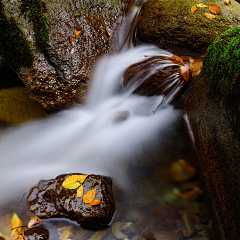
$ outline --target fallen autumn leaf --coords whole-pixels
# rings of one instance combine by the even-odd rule
[[[196,10],[196,5],[193,5],[191,8],[191,13],[193,14]]]
[[[210,13],[206,13],[204,14],[205,16],[206,17],[210,19],[216,18],[216,16]]]
[[[219,6],[215,4],[211,4],[210,6],[209,4],[209,11],[214,14],[219,15],[220,14],[220,10]]]
[[[88,191],[83,197],[83,202],[86,203],[90,203],[94,200],[96,193],[96,189],[95,189]]]

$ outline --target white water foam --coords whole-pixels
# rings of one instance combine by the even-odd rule
[[[0,137],[0,202],[4,202],[17,196],[36,184],[39,180],[53,178],[60,174],[72,172],[102,174],[112,177],[117,184],[124,186],[128,178],[124,166],[128,163],[135,160],[144,151],[156,147],[163,143],[165,138],[161,133],[172,127],[180,115],[178,111],[169,106],[153,114],[159,101],[159,97],[145,97],[132,94],[133,89],[123,89],[123,71],[130,65],[145,59],[144,55],[151,56],[162,55],[167,56],[171,54],[152,46],[140,46],[117,55],[104,57],[97,65],[88,100],[85,106],[63,111],[47,119],[25,123],[19,127],[8,130]],[[123,111],[129,111],[129,116],[126,120],[120,121],[113,120]]]

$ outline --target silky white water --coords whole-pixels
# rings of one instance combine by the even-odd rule
[[[134,86],[127,88],[123,88],[123,72],[131,64],[144,60],[145,56],[162,55],[167,56],[171,54],[152,46],[140,46],[119,54],[102,58],[95,69],[88,100],[84,106],[63,111],[46,119],[26,123],[18,127],[10,129],[0,136],[0,203],[5,202],[16,197],[20,198],[22,194],[42,179],[51,179],[60,174],[72,172],[102,174],[113,178],[114,183],[125,191],[131,184],[127,171],[125,167],[138,159],[140,155],[153,149],[164,147],[164,142],[168,131],[172,134],[175,122],[180,116],[179,111],[174,110],[172,106],[168,106],[154,114],[153,112],[162,100],[162,96],[146,97],[133,94]],[[129,117],[125,120],[117,121],[116,117],[123,111],[129,111]]]

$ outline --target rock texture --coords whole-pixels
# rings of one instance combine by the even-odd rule
[[[233,0],[230,6],[225,5],[224,1],[216,0],[213,1],[209,0],[204,1],[204,4],[208,5],[213,4],[217,4],[220,8],[220,15],[217,15],[215,19],[209,19],[204,16],[204,13],[210,13],[208,8],[197,8],[193,15],[190,10],[192,6],[203,2],[202,1],[182,0],[177,1],[173,0],[168,1],[162,0],[151,0],[153,1],[148,1],[142,9],[141,17],[137,25],[137,36],[142,42],[155,44],[161,48],[182,48],[187,49],[204,54],[209,46],[220,33],[230,28],[240,27],[240,19],[239,15],[240,9],[240,4]]]
[[[215,98],[211,97],[209,86],[202,79],[201,74],[189,95],[185,106],[185,110],[188,117],[190,126],[194,136],[196,152],[202,168],[209,195],[210,195],[226,240],[237,239],[240,234],[239,227],[240,205],[240,174],[239,170],[240,148],[240,144],[234,132],[233,132],[225,106],[224,99],[217,97]]]
[[[112,182],[110,178],[105,176],[95,175],[88,175],[83,184],[84,194],[91,190],[96,189],[96,195],[95,199],[100,199],[100,204],[89,207],[88,204],[83,201],[83,197],[77,197],[77,189],[67,189],[62,186],[62,184],[68,176],[75,175],[75,174],[79,175],[79,173],[74,173],[72,174],[66,174],[58,176],[54,179],[46,180],[42,180],[39,182],[37,187],[32,188],[29,194],[28,199],[28,209],[36,215],[41,218],[58,217],[63,217],[68,218],[79,223],[96,222],[102,224],[109,224],[113,216],[115,210],[115,206],[113,198],[112,187]]]
[[[37,102],[48,111],[55,111],[77,103],[84,102],[86,98],[85,94],[89,86],[89,78],[92,67],[98,57],[108,52],[109,48],[109,40],[110,36],[107,31],[112,26],[118,15],[122,13],[124,1],[118,0],[114,1],[96,0],[90,0],[86,1],[80,0],[73,0],[67,1],[63,0],[43,1],[46,5],[46,11],[45,15],[49,33],[49,41],[44,48],[37,46],[35,36],[42,33],[36,33],[32,24],[26,15],[21,14],[19,8],[21,5],[21,0],[7,1],[9,0],[2,0],[5,15],[7,20],[14,19],[18,28],[22,31],[24,35],[30,42],[34,59],[32,67],[22,67],[18,73],[19,76],[26,86],[28,96]]]

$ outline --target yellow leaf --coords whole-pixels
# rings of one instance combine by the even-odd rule
[[[87,207],[92,207],[94,205],[99,205],[100,204],[100,200],[98,199],[96,199],[91,202],[90,203]]]
[[[74,237],[75,231],[74,226],[72,225],[67,225],[69,226],[65,226],[61,228],[58,228],[57,231],[59,236],[59,240],[69,240],[69,239]]]
[[[36,216],[32,216],[30,219],[30,221],[28,223],[28,228],[31,228],[36,225],[36,224],[41,222],[41,219]]]
[[[22,225],[22,221],[21,220],[16,213],[13,213],[12,220],[11,218],[12,230],[12,235],[11,233],[12,237],[16,232],[16,235],[19,235],[22,231],[22,227],[21,229]]]
[[[205,16],[206,17],[210,19],[216,18],[216,16],[210,13],[206,13],[204,14]]]
[[[197,4],[197,7],[203,8],[208,7],[207,5],[200,3],[201,4]]]
[[[74,189],[79,187],[85,180],[88,175],[72,175],[68,177],[67,177],[63,183],[62,184],[63,187],[69,189]]]
[[[80,182],[78,182],[78,175],[72,175],[68,177],[65,179],[65,180],[62,184],[63,187],[67,189],[74,189],[79,187],[80,186]]]
[[[94,200],[96,193],[96,189],[95,189],[88,191],[83,197],[83,202],[86,203],[90,203]]]
[[[77,197],[80,197],[78,198],[82,197],[84,190],[82,185],[81,184],[77,191]]]
[[[88,175],[77,175],[78,177],[78,181],[82,184],[85,180]]]

